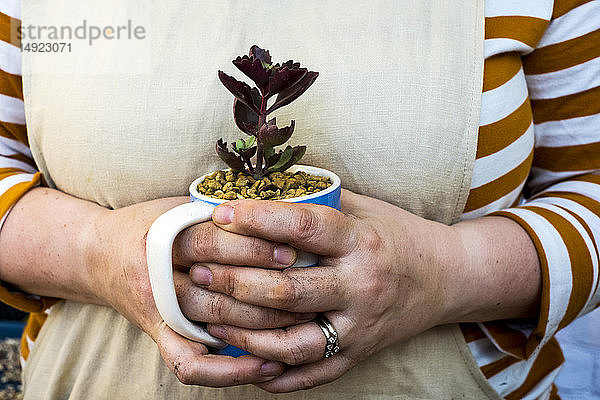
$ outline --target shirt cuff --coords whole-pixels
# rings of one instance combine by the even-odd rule
[[[534,200],[522,206],[500,211],[490,214],[503,216],[511,219],[520,225],[530,236],[538,253],[542,277],[542,288],[539,318],[532,324],[532,330],[528,326],[528,322],[523,323],[504,321],[480,324],[501,351],[523,358],[528,358],[537,353],[555,334],[560,329],[566,326],[589,308],[589,304],[597,288],[598,276],[598,258],[595,244],[589,229],[580,217],[564,208],[544,202],[538,202]],[[522,340],[519,345],[512,341],[509,345],[503,344],[503,339],[508,331],[518,331],[522,333]]]

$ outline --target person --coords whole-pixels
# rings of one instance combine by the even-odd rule
[[[598,133],[600,94],[600,5],[599,1],[526,3],[508,3],[492,0],[485,2],[485,55],[480,120],[470,181],[459,223],[448,218],[442,224],[398,207],[407,196],[364,189],[361,194],[344,191],[341,212],[318,206],[238,201],[216,208],[211,222],[192,226],[177,238],[174,248],[175,282],[183,312],[192,320],[208,322],[210,333],[253,354],[235,359],[210,355],[205,346],[184,339],[166,327],[155,308],[146,274],[144,236],[153,220],[167,210],[186,201],[182,184],[167,194],[141,200],[135,192],[128,201],[112,200],[99,182],[114,181],[118,190],[127,192],[135,166],[120,167],[125,153],[106,127],[98,132],[94,120],[110,118],[92,102],[67,102],[63,96],[86,96],[63,79],[64,93],[35,66],[35,57],[30,56],[23,93],[19,47],[6,31],[21,18],[17,0],[2,2],[2,93],[0,99],[1,192],[0,271],[2,301],[32,313],[22,341],[26,398],[84,397],[93,389],[103,392],[113,385],[125,396],[127,386],[148,398],[165,382],[160,357],[181,383],[200,386],[177,390],[217,397],[229,392],[202,391],[202,386],[223,387],[250,383],[274,393],[321,389],[327,383],[368,373],[370,363],[389,350],[453,323],[458,323],[474,364],[490,388],[480,388],[491,398],[558,398],[553,382],[564,359],[553,335],[579,316],[596,308],[600,302],[597,247],[600,243],[600,143]],[[132,105],[122,109],[102,103],[115,120],[150,111],[137,100],[154,92],[125,91],[107,81],[107,87],[92,86],[96,98],[116,91]],[[294,262],[295,248],[320,254],[320,266],[306,269],[285,269]],[[347,186],[358,192],[357,180],[366,166],[339,161]],[[155,157],[156,147],[130,134],[137,161]],[[312,158],[336,157],[330,152],[332,124],[319,121],[325,137]],[[65,114],[38,99],[50,99],[44,87],[77,112]],[[393,163],[400,175],[402,158],[386,157],[381,145],[370,148],[376,161]],[[152,117],[161,123],[188,117],[157,107]],[[325,359],[325,340],[335,333],[340,350]],[[155,358],[144,358],[134,349],[145,348],[152,339]],[[433,383],[449,367],[442,363],[439,370],[424,372]],[[164,150],[150,176],[171,162]],[[157,383],[150,388],[138,383],[144,375]],[[93,151],[100,141],[115,152]],[[398,384],[411,396],[413,381]],[[411,159],[418,168],[428,169],[416,156]],[[370,83],[383,90],[378,77],[374,75]],[[351,121],[356,129],[368,129],[358,121]],[[200,132],[210,139],[212,126]],[[440,111],[431,121],[450,115]],[[368,102],[376,111],[381,101]],[[28,113],[26,130],[24,104]]]

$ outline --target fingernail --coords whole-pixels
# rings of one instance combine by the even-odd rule
[[[280,264],[287,266],[291,265],[295,262],[296,258],[296,254],[295,250],[291,247],[286,245],[277,245],[274,250],[274,260]]]
[[[296,316],[296,321],[298,322],[302,322],[311,321],[316,318],[316,313],[297,313]]]
[[[198,285],[209,286],[212,282],[212,277],[213,279],[212,273],[210,269],[204,266],[200,265],[195,265],[190,271],[190,277],[193,282]]]
[[[266,376],[274,376],[280,374],[282,368],[281,364],[276,362],[270,361],[263,363],[260,370],[261,375]]]
[[[215,208],[213,212],[213,221],[219,224],[227,225],[231,223],[233,216],[235,210],[231,207],[226,205],[222,205]]]
[[[224,327],[217,325],[210,325],[208,330],[210,334],[218,338],[225,340],[227,340],[228,337],[226,329]]]

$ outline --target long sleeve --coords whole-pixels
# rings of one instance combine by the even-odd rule
[[[25,118],[21,72],[21,52],[18,41],[11,37],[11,27],[20,24],[20,2],[13,0],[0,3],[0,229],[12,206],[30,189],[40,184],[41,175],[37,170],[28,146]],[[36,296],[27,295],[13,289],[3,283],[0,287],[0,300],[22,310],[32,312],[39,312],[46,308],[50,302]]]
[[[555,8],[552,20],[534,51],[522,60],[533,113],[535,144],[532,166],[525,190],[526,197],[517,207],[501,210],[495,214],[511,218],[520,224],[531,235],[537,250],[542,268],[543,286],[540,320],[528,339],[526,354],[530,355],[551,339],[557,331],[600,304],[599,278],[600,216],[600,17],[600,2],[591,1],[572,9]]]
[[[600,0],[518,2],[506,2],[502,0],[485,0],[485,60],[481,117],[477,152],[470,192],[462,219],[499,215],[513,219],[527,231],[536,246],[542,269],[543,288],[540,315],[534,320],[494,321],[460,325],[476,361],[492,386],[506,399],[558,398],[551,383],[558,373],[564,360],[554,334],[578,316],[598,305],[598,263],[600,199],[599,191],[600,145]]]

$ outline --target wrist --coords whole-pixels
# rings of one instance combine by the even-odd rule
[[[109,221],[114,211],[103,207],[98,207],[94,212],[89,215],[89,219],[83,230],[80,240],[82,273],[81,276],[81,285],[89,295],[92,302],[96,304],[105,305],[110,305],[110,300],[107,295],[111,292],[108,276],[107,265],[107,256],[112,248],[111,241],[112,236],[107,230],[109,225]]]
[[[528,234],[517,224],[508,218],[493,216],[488,216],[466,221],[452,226],[458,249],[454,273],[450,280],[451,293],[449,297],[448,322],[481,322],[485,321],[534,317],[538,314],[541,289],[541,274],[537,252]]]
[[[437,290],[441,298],[440,302],[437,325],[440,325],[459,322],[465,314],[469,314],[471,305],[469,301],[468,290],[470,271],[470,262],[461,235],[454,226],[441,225],[441,234],[435,244],[435,258],[434,264],[437,268],[436,280],[438,285]]]

